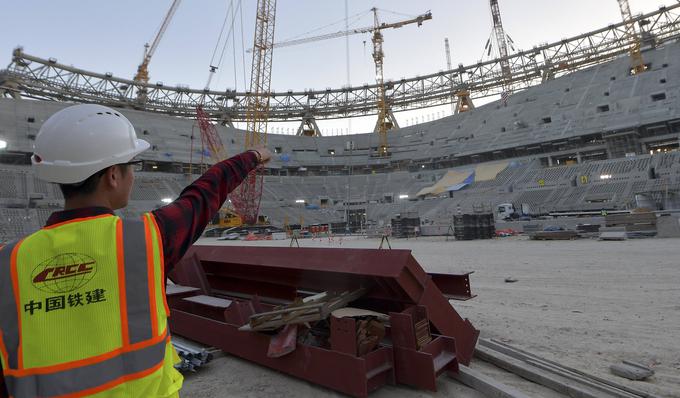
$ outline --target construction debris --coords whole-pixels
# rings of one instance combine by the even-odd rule
[[[361,297],[366,291],[366,289],[361,288],[351,292],[345,292],[338,294],[325,292],[302,299],[297,299],[291,304],[281,307],[277,307],[272,311],[257,313],[250,316],[249,323],[239,328],[242,331],[257,331],[274,330],[284,325],[295,324],[317,321],[328,318],[332,311],[345,306],[349,303]]]
[[[289,354],[295,350],[298,336],[298,324],[287,324],[281,331],[271,338],[267,353],[267,357],[272,358],[278,358]]]

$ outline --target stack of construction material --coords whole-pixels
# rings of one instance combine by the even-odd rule
[[[575,231],[571,230],[550,230],[544,229],[544,231],[539,231],[530,235],[531,240],[571,240],[579,238],[579,234]]]
[[[525,224],[522,226],[522,230],[524,234],[531,237],[531,236],[537,232],[543,231],[543,224]]]
[[[405,238],[416,236],[416,227],[420,228],[420,218],[416,212],[409,212],[407,213],[397,214],[396,217],[391,219],[392,231],[392,237],[402,238],[407,237]]]
[[[627,235],[624,227],[603,227],[599,229],[599,239],[602,240],[618,241],[627,239]]]
[[[524,350],[514,347],[495,339],[480,339],[475,352],[476,357],[540,385],[551,389],[565,396],[585,398],[655,398],[659,396],[621,384],[616,381],[589,374],[578,368],[574,368],[543,358]],[[617,374],[622,365],[627,365],[624,377],[641,378],[648,377],[653,373],[647,366],[625,360],[621,365],[615,365],[616,372],[612,369],[613,373]],[[629,372],[632,367],[634,373]]]
[[[656,236],[657,232],[656,223],[657,219],[655,214],[649,211],[626,214],[613,214],[605,216],[606,227],[624,227],[628,238],[640,238]]]
[[[453,217],[454,233],[456,240],[492,239],[495,235],[495,224],[492,212],[487,214],[468,214],[456,215]]]
[[[578,224],[576,228],[577,231],[581,237],[599,237],[600,225],[598,224]]]
[[[180,363],[174,366],[183,373],[188,371],[195,372],[197,368],[202,367],[213,359],[213,355],[212,351],[219,350],[201,345],[175,335],[172,338],[172,343],[181,359]]]

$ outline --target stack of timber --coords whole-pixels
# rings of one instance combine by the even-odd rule
[[[530,235],[531,240],[571,240],[579,238],[579,234],[575,231],[571,230],[553,230],[549,231],[537,231]]]
[[[588,374],[578,369],[572,368],[550,360],[545,359],[528,352],[494,339],[479,339],[475,354],[477,358],[490,363],[524,378],[568,396],[582,398],[660,398],[653,394],[626,386],[611,380]]]
[[[628,238],[640,238],[656,236],[657,232],[656,225],[657,221],[655,213],[642,211],[640,212],[625,214],[617,214],[607,215],[605,218],[606,227],[624,227]]]
[[[601,225],[599,224],[577,224],[576,230],[579,234],[582,237],[595,238],[599,237]]]

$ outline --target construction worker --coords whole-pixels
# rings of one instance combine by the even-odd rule
[[[113,211],[127,206],[134,179],[135,156],[149,148],[150,144],[137,138],[132,124],[119,111],[98,105],[84,104],[66,108],[51,116],[42,126],[36,138],[32,164],[38,178],[60,185],[65,201],[65,209],[52,214],[42,229],[0,250],[0,355],[7,391],[13,398],[66,396],[73,397],[177,397],[184,378],[173,368],[178,358],[171,344],[167,327],[168,309],[165,294],[165,275],[199,236],[231,192],[249,172],[270,159],[271,155],[264,147],[248,151],[216,164],[183,191],[173,203],[143,215],[140,219],[122,220]]]

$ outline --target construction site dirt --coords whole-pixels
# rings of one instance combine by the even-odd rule
[[[677,348],[680,326],[680,249],[677,239],[643,239],[618,242],[605,242],[587,239],[571,241],[530,241],[525,236],[481,241],[446,241],[442,238],[396,239],[391,241],[392,248],[412,250],[414,256],[428,273],[460,273],[474,271],[470,276],[473,293],[478,296],[470,300],[454,302],[457,311],[480,329],[482,338],[495,338],[548,359],[639,390],[666,397],[680,397],[680,352]],[[260,396],[341,396],[332,391],[225,354],[185,380],[183,397]],[[437,379],[437,394],[400,386],[385,386],[370,396],[444,396],[483,397],[445,375]],[[475,359],[470,366],[534,397],[562,396],[537,385],[527,387],[528,382],[516,376],[508,376],[486,363]],[[336,237],[332,239],[300,239],[300,247],[359,248],[378,248],[379,240],[356,237]],[[646,364],[655,370],[655,375],[645,381],[634,382],[612,375],[608,367],[624,359]],[[206,245],[289,246],[289,241],[233,242],[204,237],[197,244]]]

